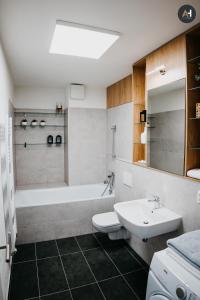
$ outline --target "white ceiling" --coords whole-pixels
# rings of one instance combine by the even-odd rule
[[[70,82],[82,83],[95,86],[107,86],[130,73],[132,64],[157,47],[199,22],[200,22],[200,0],[189,0],[186,4],[191,4],[196,8],[197,14],[196,20],[189,24],[184,24],[180,22],[177,16],[178,8],[186,1],[178,0],[0,0],[0,33],[3,44],[11,70],[14,81],[17,86],[63,87]],[[58,19],[85,24],[108,29],[118,31],[122,34],[120,39],[98,60],[58,55],[49,54],[49,48],[56,21]]]

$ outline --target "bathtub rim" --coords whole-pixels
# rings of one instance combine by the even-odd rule
[[[25,189],[16,189],[15,194],[15,205],[16,209],[21,208],[38,207],[42,206],[55,205],[71,203],[88,201],[104,199],[111,198],[115,198],[115,190],[113,190],[112,194],[107,194],[103,196],[99,195],[95,197],[95,196],[90,197],[86,197],[74,199],[63,201],[52,201],[40,203],[36,202],[28,205],[24,203],[19,205],[18,204],[18,200],[16,200],[16,194],[21,193],[31,192],[31,191],[47,192],[51,190],[56,190],[56,191],[65,189],[70,188],[82,187],[101,186],[105,188],[106,185],[101,183],[99,184],[77,185],[61,187],[56,187],[38,188],[39,189],[34,188],[30,189],[31,188]]]

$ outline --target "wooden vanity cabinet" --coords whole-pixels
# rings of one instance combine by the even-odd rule
[[[146,57],[146,78],[147,90],[162,86],[172,82],[186,77],[186,40],[185,35],[181,35],[158,49]],[[161,71],[165,69],[165,73]],[[166,66],[162,69],[161,66]]]

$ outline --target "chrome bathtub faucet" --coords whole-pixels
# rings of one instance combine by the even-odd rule
[[[109,194],[112,194],[114,186],[115,175],[114,172],[110,172],[112,173],[109,175],[108,174],[109,182]]]
[[[111,195],[113,191],[114,185],[115,176],[114,172],[112,172],[107,176],[108,178],[109,179],[103,182],[107,184],[106,187],[101,195],[102,196],[104,196],[107,189],[109,188],[109,195]]]

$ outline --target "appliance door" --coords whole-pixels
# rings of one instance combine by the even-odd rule
[[[168,300],[169,298],[165,296],[161,295],[157,294],[159,295],[154,295],[150,296],[149,300]]]
[[[165,288],[163,285],[157,278],[152,271],[149,272],[148,281],[146,297],[146,300],[172,300],[173,298]]]

